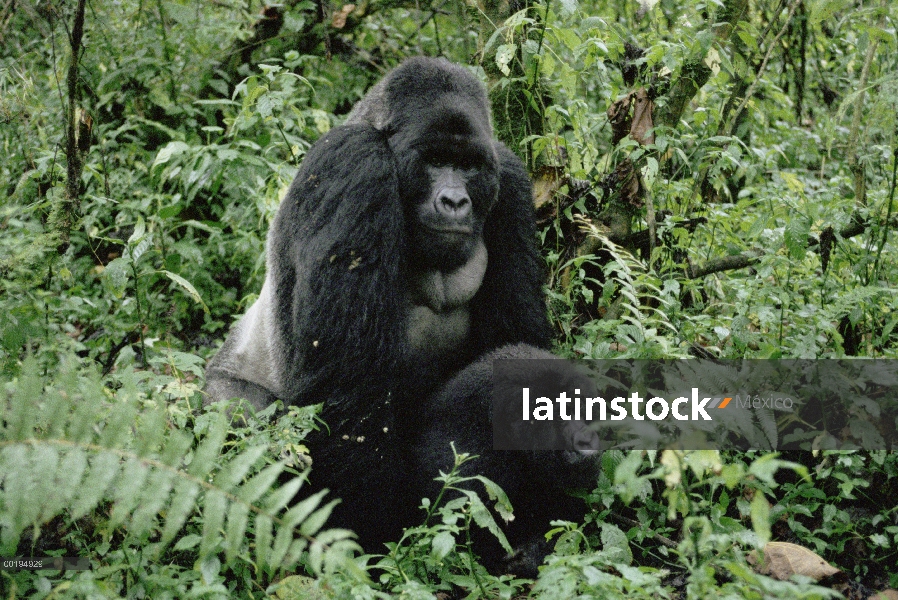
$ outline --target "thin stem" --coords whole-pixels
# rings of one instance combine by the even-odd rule
[[[858,92],[854,102],[854,108],[846,153],[849,168],[855,176],[855,198],[856,206],[866,206],[866,185],[864,167],[858,159],[857,148],[860,132],[861,118],[869,74],[879,39],[871,35],[869,42],[858,86]],[[887,12],[886,7],[887,0],[882,0],[881,13],[876,28],[883,28]]]
[[[898,175],[898,138],[894,141],[896,145],[893,151],[893,170],[886,217],[883,224],[881,240],[878,249],[873,271],[874,280],[878,278],[881,265],[881,255],[887,240],[893,208],[893,203],[896,187],[896,175]]]

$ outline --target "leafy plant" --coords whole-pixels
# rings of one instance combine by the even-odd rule
[[[95,535],[108,541],[111,535],[121,539],[121,550],[140,548],[141,561],[164,561],[164,557],[189,551],[203,566],[203,577],[207,583],[220,578],[219,570],[249,570],[262,581],[304,562],[316,573],[357,547],[344,530],[321,531],[337,499],[324,503],[325,490],[293,503],[306,478],[305,474],[276,485],[286,466],[282,460],[265,465],[266,445],[250,445],[238,451],[224,451],[230,421],[224,408],[197,422],[205,433],[197,439],[182,428],[172,428],[166,405],[146,397],[133,396],[126,385],[115,395],[101,385],[95,373],[81,372],[66,361],[57,377],[43,377],[38,360],[26,359],[20,377],[4,383],[4,397],[0,409],[0,548],[6,556],[29,554],[42,545],[38,527],[58,518],[72,524],[94,514]],[[135,565],[132,576],[143,579],[139,565]]]

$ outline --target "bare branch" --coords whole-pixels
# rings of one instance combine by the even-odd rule
[[[66,116],[67,126],[66,152],[67,164],[67,175],[65,196],[54,209],[54,229],[58,237],[58,248],[61,253],[68,247],[70,231],[80,204],[80,181],[83,165],[83,153],[78,140],[81,115],[78,105],[78,68],[82,44],[86,0],[79,0],[70,37],[71,56],[67,76],[68,107]]]
[[[743,268],[757,263],[764,252],[760,250],[750,250],[740,254],[713,259],[700,266],[690,265],[687,269],[686,274],[687,278],[692,279],[700,278],[718,272]]]

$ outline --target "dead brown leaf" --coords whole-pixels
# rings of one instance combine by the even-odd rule
[[[565,170],[563,167],[543,165],[536,174],[533,181],[534,189],[534,205],[537,209],[554,198],[559,189],[566,183]]]
[[[804,575],[818,581],[841,572],[840,570],[832,566],[817,554],[806,548],[798,545],[786,542],[769,542],[765,547],[763,565],[758,559],[757,553],[751,553],[748,557],[748,562],[753,565],[758,572],[779,580],[787,580],[794,574]]]
[[[356,9],[356,4],[345,4],[340,10],[333,13],[332,20],[332,26],[336,29],[342,29],[346,24],[348,16]]]
[[[630,110],[632,104],[634,93],[632,92],[614,102],[607,110],[607,115],[612,128],[612,143],[615,144],[621,140],[629,132],[631,123]]]
[[[654,104],[645,88],[639,88],[635,93],[632,124],[630,128],[630,137],[642,145],[653,144],[655,140],[653,129],[654,128],[652,114]]]

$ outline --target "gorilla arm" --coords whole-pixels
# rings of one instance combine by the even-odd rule
[[[257,410],[261,410],[279,398],[280,389],[273,360],[273,329],[270,316],[270,287],[267,280],[257,300],[236,324],[217,355],[210,361],[206,371],[206,391],[211,401],[239,398],[247,399]]]
[[[402,209],[394,159],[382,133],[365,124],[335,128],[312,146],[280,207],[268,234],[266,279],[260,297],[239,322],[207,369],[207,389],[213,400],[244,397],[260,408],[278,398],[299,405],[387,387],[389,381],[376,381],[377,374],[391,374],[404,351],[406,329],[400,278],[405,241]]]

